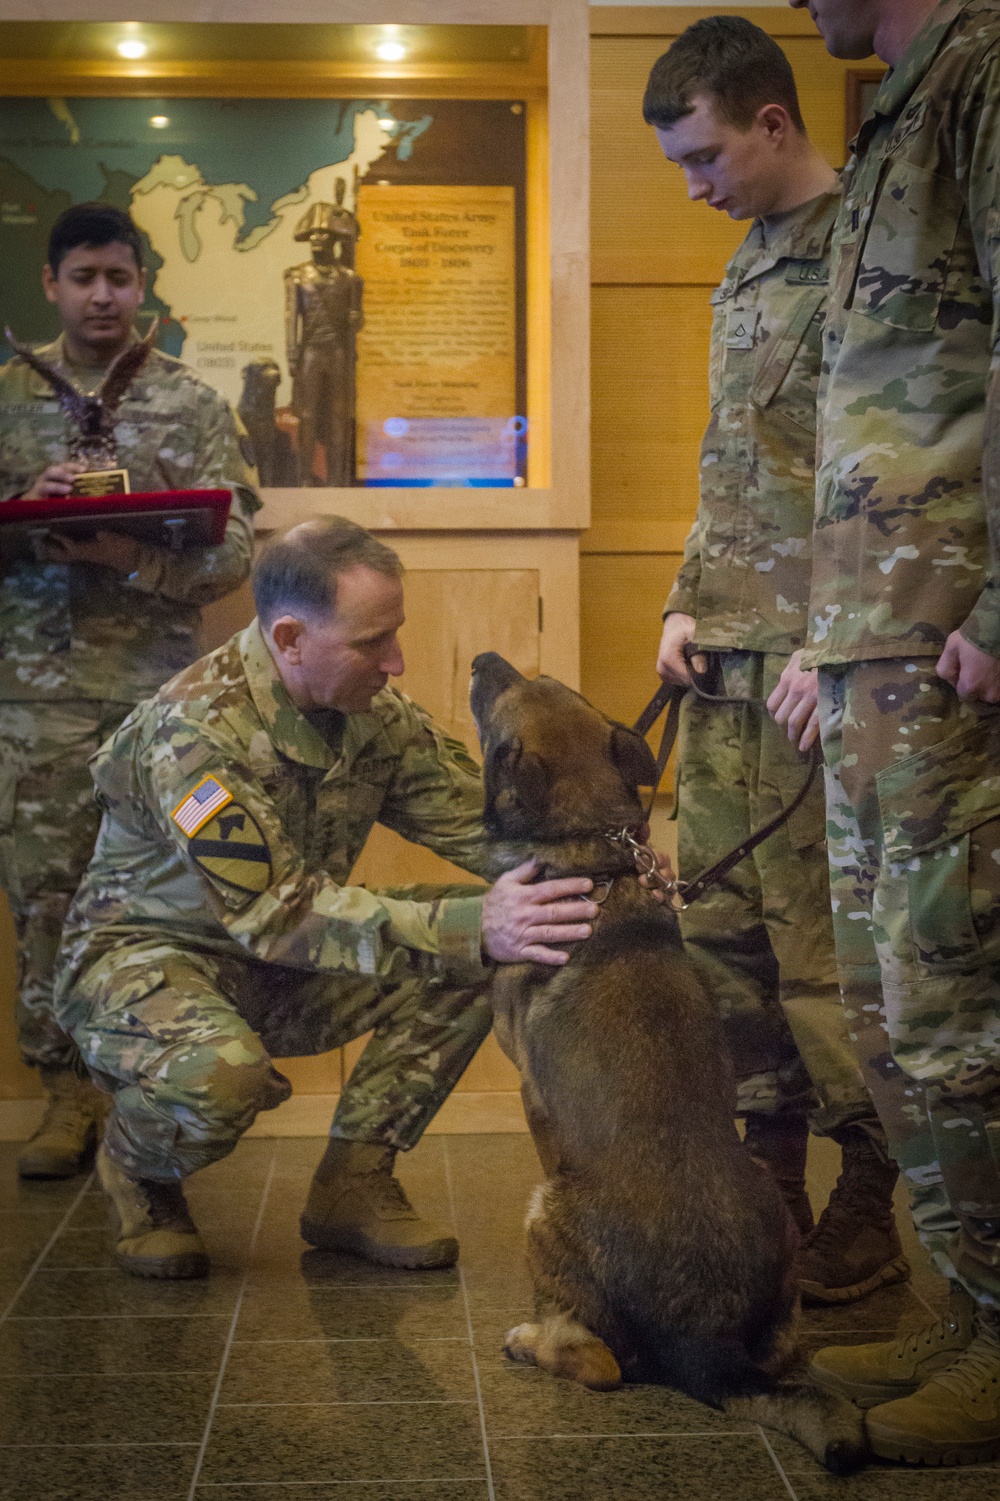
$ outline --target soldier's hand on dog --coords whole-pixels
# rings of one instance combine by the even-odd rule
[[[532,859],[502,875],[484,896],[482,924],[484,949],[497,962],[533,962],[555,965],[565,964],[570,955],[564,950],[551,946],[588,938],[592,930],[589,922],[598,915],[599,907],[585,897],[594,887],[588,877],[571,877],[535,882],[537,863]]]
[[[769,713],[778,725],[787,725],[788,738],[794,743],[797,739],[799,751],[805,752],[813,745],[819,734],[817,673],[815,669],[805,670],[799,665],[804,651],[800,649],[792,654],[766,704]]]
[[[673,611],[665,618],[657,659],[656,670],[661,680],[684,686],[691,686],[691,677],[688,664],[683,654],[683,647],[694,640],[695,624],[694,618],[682,612]],[[693,665],[696,673],[703,673],[706,669],[705,657],[698,655],[693,658]]]
[[[963,700],[988,704],[1000,704],[1000,659],[976,646],[962,635],[960,631],[954,631],[949,636],[935,668],[937,675],[949,683]]]

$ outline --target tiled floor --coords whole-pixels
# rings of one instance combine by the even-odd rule
[[[0,1143],[0,1497],[29,1501],[526,1501],[830,1501],[981,1501],[1000,1494],[1000,1468],[923,1472],[878,1466],[848,1481],[831,1479],[793,1442],[719,1415],[660,1387],[595,1395],[503,1361],[503,1331],[531,1311],[529,1287],[522,1263],[520,1222],[539,1169],[527,1136],[430,1137],[403,1162],[402,1176],[419,1207],[455,1221],[463,1245],[461,1268],[450,1273],[393,1273],[303,1247],[296,1222],[321,1141],[246,1140],[232,1157],[192,1181],[189,1196],[216,1263],[210,1281],[170,1285],[132,1280],[114,1268],[104,1203],[92,1183],[18,1185],[14,1170],[15,1146]],[[941,1285],[919,1264],[911,1287],[888,1290],[849,1310],[809,1315],[805,1334],[811,1344],[882,1336],[921,1325],[942,1300]],[[814,1199],[820,1204],[835,1169],[823,1145],[815,1152]]]

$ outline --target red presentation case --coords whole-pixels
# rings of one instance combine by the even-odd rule
[[[191,546],[213,546],[222,543],[232,499],[229,489],[198,489],[118,494],[95,497],[75,496],[34,500],[14,499],[0,505],[0,542],[13,536],[11,529],[52,529],[72,537],[92,538],[98,530],[121,532],[146,543],[176,550]]]

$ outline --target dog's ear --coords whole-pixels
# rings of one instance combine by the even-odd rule
[[[548,803],[549,777],[542,760],[533,753],[524,751],[521,739],[513,737],[496,748],[491,760],[493,799],[497,812],[503,814],[518,811],[530,818],[540,816]]]
[[[624,781],[632,788],[640,786],[653,786],[657,778],[656,760],[645,739],[633,730],[613,721],[611,745],[611,756]]]

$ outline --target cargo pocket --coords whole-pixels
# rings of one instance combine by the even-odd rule
[[[929,749],[881,772],[876,779],[885,843],[885,860],[879,887],[885,929],[897,959],[921,978],[974,970],[1000,958],[1000,719],[993,715]]]

